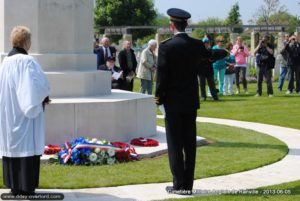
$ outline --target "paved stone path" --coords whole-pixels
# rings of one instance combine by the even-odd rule
[[[194,196],[199,196],[208,191],[214,192],[216,193],[229,190],[233,190],[250,189],[293,181],[300,180],[300,130],[258,123],[247,122],[231,120],[211,118],[200,118],[196,118],[198,122],[206,122],[226,125],[249,129],[266,134],[270,135],[286,143],[289,149],[289,153],[281,161],[263,167],[248,171],[224,176],[212,177],[204,179],[195,180],[194,188],[196,193]],[[169,194],[165,193],[165,187],[172,184],[170,183],[162,183],[158,184],[152,184],[132,185],[115,187],[86,189],[70,190],[61,190],[55,189],[51,190],[45,189],[38,190],[38,192],[54,192],[63,193],[65,197],[64,201],[117,201],[121,200],[128,201],[142,201],[163,199],[172,198],[183,198],[184,196]],[[0,193],[7,192],[7,189],[1,189]]]

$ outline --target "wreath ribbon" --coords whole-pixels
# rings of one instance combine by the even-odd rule
[[[117,152],[122,150],[122,149],[116,146],[111,145],[107,144],[103,144],[89,143],[79,143],[77,144],[72,148],[69,142],[66,142],[65,144],[66,150],[65,148],[64,153],[61,154],[61,158],[63,159],[63,163],[66,164],[69,160],[71,157],[73,152],[78,149],[84,149],[88,148],[91,149],[100,148],[102,150],[106,150],[111,149]]]

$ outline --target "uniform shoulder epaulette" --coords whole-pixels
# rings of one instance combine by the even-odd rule
[[[165,43],[173,38],[168,38],[164,40],[160,43],[162,44]]]

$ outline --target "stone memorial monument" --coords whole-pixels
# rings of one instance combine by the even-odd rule
[[[111,90],[111,74],[107,72],[96,71],[96,57],[93,53],[93,0],[0,0],[0,64],[11,48],[9,37],[13,26],[22,25],[29,27],[32,32],[32,46],[29,53],[36,58],[46,73],[51,85],[51,95],[52,103],[46,108],[46,144],[60,144],[77,136],[94,137],[101,138],[113,141],[127,141],[135,137],[148,137],[156,134],[156,108],[152,96],[119,90]]]

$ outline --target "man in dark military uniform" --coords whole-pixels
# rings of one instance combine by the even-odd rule
[[[159,45],[157,72],[156,100],[156,104],[164,106],[166,114],[165,118],[167,142],[170,167],[173,177],[173,186],[166,187],[167,192],[181,194],[191,194],[193,186],[196,151],[196,122],[197,110],[199,107],[199,92],[197,75],[199,71],[199,67],[203,59],[208,59],[211,54],[205,47],[202,41],[191,38],[184,32],[187,25],[187,20],[192,16],[187,12],[180,9],[173,8],[166,11],[170,18],[170,31],[174,33],[174,37],[163,42]]]

